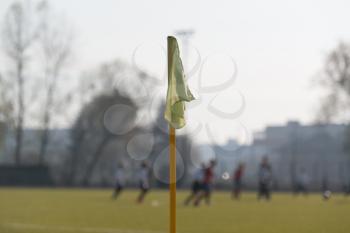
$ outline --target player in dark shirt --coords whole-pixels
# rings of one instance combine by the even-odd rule
[[[211,160],[209,165],[204,171],[204,175],[202,185],[202,191],[197,197],[194,203],[195,207],[199,205],[201,200],[204,199],[205,199],[207,205],[211,204],[210,203],[212,188],[212,186],[214,178],[214,168],[216,164],[216,162],[215,160]]]
[[[239,199],[242,187],[242,177],[244,173],[244,167],[245,167],[243,163],[240,163],[237,167],[235,171],[234,170],[233,179],[233,183],[232,198]]]

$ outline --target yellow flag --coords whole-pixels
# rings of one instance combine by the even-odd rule
[[[166,107],[164,115],[165,118],[169,123],[172,127],[178,129],[184,127],[186,123],[184,114],[185,110],[185,101],[189,102],[190,101],[195,100],[186,83],[184,71],[181,59],[178,45],[177,41],[175,37],[169,36],[167,40],[168,46],[168,87],[166,101]]]

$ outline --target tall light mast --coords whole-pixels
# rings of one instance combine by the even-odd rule
[[[184,62],[185,72],[188,72],[189,60],[189,44],[190,38],[194,35],[195,31],[191,29],[187,29],[185,30],[179,30],[175,31],[175,35],[179,37],[182,43],[183,47],[183,54]]]

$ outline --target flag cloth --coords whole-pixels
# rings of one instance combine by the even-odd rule
[[[194,100],[194,98],[188,87],[186,83],[184,71],[181,59],[178,45],[177,41],[175,37],[169,36],[167,40],[168,42],[168,85],[166,101],[166,106],[164,116],[167,121],[173,128],[178,129],[184,127],[186,123],[184,114],[185,112],[185,101],[189,102],[190,101]]]

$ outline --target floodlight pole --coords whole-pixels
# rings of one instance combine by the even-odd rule
[[[195,31],[191,29],[186,29],[188,30],[179,30],[175,32],[175,35],[179,37],[180,38],[183,45],[183,51],[184,65],[186,69],[188,69],[189,61],[189,43],[190,39],[195,33]]]

